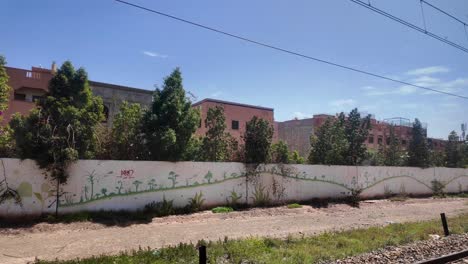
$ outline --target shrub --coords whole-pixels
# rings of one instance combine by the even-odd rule
[[[288,203],[287,208],[292,209],[298,208],[302,208],[302,205],[301,205],[297,203],[291,203],[293,204],[289,204]]]
[[[234,211],[234,209],[230,207],[215,207],[217,208],[213,208],[211,211],[214,213],[228,213]]]
[[[194,197],[189,199],[189,203],[187,206],[188,212],[197,212],[201,210],[205,201],[204,197],[203,199],[203,194],[201,191],[198,193],[196,193]]]
[[[175,211],[173,205],[173,200],[168,201],[164,197],[162,202],[154,202],[154,201],[144,206],[144,212],[147,213],[153,214],[159,217],[175,214]]]

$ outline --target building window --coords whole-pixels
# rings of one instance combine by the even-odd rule
[[[386,139],[386,144],[389,145],[391,144],[391,139],[392,138],[388,137]]]
[[[378,144],[381,145],[383,143],[383,139],[384,138],[380,137],[378,139]]]
[[[231,125],[233,126],[231,126],[233,130],[238,130],[239,128],[239,121],[235,120],[232,120],[232,124]]]
[[[373,144],[374,142],[374,136],[372,135],[370,135],[368,139],[368,143]]]
[[[26,101],[26,94],[14,93],[14,100],[25,101]]]
[[[407,142],[407,141],[403,139],[402,141],[402,145],[406,146]]]

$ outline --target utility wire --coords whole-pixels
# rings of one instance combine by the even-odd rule
[[[427,35],[438,40],[454,47],[467,53],[468,53],[468,48],[462,46],[446,39],[445,38],[428,31],[407,21],[390,14],[382,10],[375,7],[376,6],[371,6],[364,2],[360,0],[349,0],[368,9],[384,16],[395,21],[415,30]]]
[[[465,35],[468,41],[468,34],[467,29],[468,23],[462,20],[439,8],[430,3],[425,0],[420,0],[420,2],[425,4],[442,13],[456,21],[462,24],[464,28]]]
[[[424,11],[422,3],[422,0],[420,0],[420,5],[421,11],[423,22],[425,32],[427,32],[426,22],[425,17]]]
[[[464,25],[467,25],[467,23],[461,20],[445,11],[437,7],[430,3],[425,0],[419,0],[423,3],[431,7],[448,16]]]
[[[464,99],[468,99],[468,96],[465,96],[421,86],[403,81],[397,80],[392,78],[377,74],[355,68],[343,65],[325,60],[310,56],[297,52],[289,50],[268,44],[237,35],[223,31],[222,30],[207,26],[194,22],[181,18],[145,7],[121,0],[114,0],[116,1],[136,8],[160,15],[169,18],[185,23],[208,30],[217,33],[237,39],[271,49],[292,55],[319,62],[341,68],[367,75],[402,84],[434,92],[457,97]]]

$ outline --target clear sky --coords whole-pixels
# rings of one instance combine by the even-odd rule
[[[314,114],[348,111],[354,107],[373,114],[379,119],[399,116],[428,122],[428,136],[444,138],[452,130],[460,131],[460,124],[468,121],[468,101],[417,89],[347,71],[249,44],[124,5],[111,0],[77,0],[73,1],[55,0],[2,0],[0,4],[0,53],[6,56],[9,66],[23,68],[42,65],[49,68],[52,60],[60,64],[67,59],[87,70],[91,80],[105,82],[153,90],[178,65],[182,70],[185,87],[200,100],[208,97],[275,108],[275,119],[279,121],[310,116]],[[187,1],[177,0],[127,0],[132,2],[250,38],[324,59],[421,85],[468,96],[468,54],[410,29],[346,0],[281,0],[244,0],[230,1],[208,0]],[[468,48],[468,40],[461,25],[426,7],[426,21],[428,29]],[[374,5],[422,27],[422,20],[419,0],[370,0]],[[427,0],[468,22],[468,0]]]

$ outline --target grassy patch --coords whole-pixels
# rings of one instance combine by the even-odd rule
[[[302,205],[301,205],[297,203],[291,203],[293,204],[289,204],[288,203],[287,208],[291,209],[298,208],[302,208]]]
[[[383,227],[372,227],[368,229],[358,229],[334,233],[325,233],[317,236],[307,237],[289,237],[285,239],[261,238],[252,238],[237,240],[228,240],[206,243],[209,263],[316,263],[320,261],[333,260],[370,251],[387,246],[405,244],[415,241],[427,239],[429,234],[437,234],[442,235],[442,228],[439,220],[428,221],[402,224],[393,224]],[[79,260],[63,261],[36,261],[37,264],[95,264],[99,263],[110,264],[155,263],[197,263],[198,258],[196,246],[192,244],[181,244],[177,246],[155,250],[148,249],[129,252],[116,256],[103,256]],[[448,219],[449,227],[452,233],[463,233],[468,232],[468,214]]]
[[[230,207],[216,207],[211,210],[214,213],[228,213],[234,211],[234,209]]]
[[[402,202],[407,200],[408,198],[408,196],[398,195],[396,196],[390,197],[389,200],[393,202]]]

